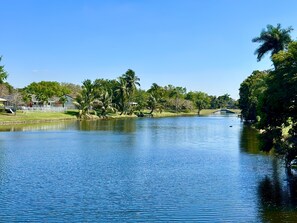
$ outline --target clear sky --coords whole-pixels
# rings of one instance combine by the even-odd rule
[[[0,46],[0,54],[3,58],[1,63],[9,73],[8,82],[15,87],[24,87],[30,83],[44,80],[81,84],[83,80],[88,79],[94,80],[98,78],[116,79],[129,69],[133,69],[141,80],[141,89],[148,89],[154,82],[162,86],[170,84],[177,86],[186,87],[188,91],[192,90],[203,91],[211,95],[221,95],[227,93],[234,98],[238,98],[238,90],[241,82],[256,69],[262,70],[271,68],[271,63],[268,55],[258,64],[254,52],[258,45],[250,40],[258,35],[267,24],[275,25],[281,22],[283,29],[292,26],[296,29],[292,34],[293,38],[297,38],[297,0],[291,0],[112,0],[0,0],[1,23]]]

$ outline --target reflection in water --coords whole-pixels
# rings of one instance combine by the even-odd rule
[[[260,145],[258,137],[258,133],[256,129],[255,129],[250,126],[244,125],[241,132],[240,145],[241,151],[244,152],[254,154],[258,154],[259,152]]]
[[[25,131],[38,131],[61,130],[69,130],[69,129],[85,131],[111,131],[120,132],[131,133],[136,131],[136,119],[116,119],[114,120],[103,120],[81,121],[65,121],[59,122],[43,123],[33,124],[5,126],[0,126],[0,131],[4,132]]]
[[[76,121],[63,121],[59,122],[54,122],[44,123],[26,124],[12,125],[2,126],[0,127],[0,131],[5,132],[24,131],[39,131],[58,130],[65,130],[70,128],[75,125]]]
[[[296,176],[292,176],[284,180],[279,172],[280,168],[279,169],[280,162],[275,158],[272,163],[272,176],[267,176],[259,182],[258,188],[259,204],[259,211],[261,218],[263,222],[273,222],[277,223],[282,222],[296,222],[297,218],[297,214],[296,210],[297,206],[297,195],[296,191],[297,185],[297,180]]]
[[[263,177],[258,183],[257,191],[259,207],[259,217],[261,218],[261,222],[269,222],[273,223],[288,222],[297,222],[297,176],[289,172],[285,174],[282,160],[272,157],[271,168],[271,173]],[[256,154],[266,154],[259,151],[260,147],[260,141],[258,137],[258,131],[250,126],[244,125],[242,128],[240,138],[240,149],[242,152],[255,155]]]
[[[114,120],[106,120],[86,121],[78,121],[77,124],[77,128],[78,130],[87,131],[108,131],[123,132],[128,133],[135,132],[136,130],[136,120],[134,119],[116,119]]]

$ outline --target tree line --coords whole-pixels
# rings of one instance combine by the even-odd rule
[[[261,147],[263,151],[270,151],[273,149],[279,154],[284,156],[287,164],[291,161],[296,158],[297,154],[297,41],[292,40],[291,33],[293,27],[283,28],[278,23],[277,26],[267,25],[266,29],[262,30],[259,37],[254,38],[252,41],[260,44],[255,53],[259,62],[264,56],[269,53],[273,65],[272,69],[262,71],[256,70],[241,83],[239,91],[240,96],[239,105],[242,111],[242,115],[245,121],[255,123],[256,128],[261,129]]]
[[[70,83],[60,83],[53,81],[48,81],[34,82],[21,89],[15,89],[9,83],[5,82],[8,75],[3,66],[0,69],[0,97],[11,95],[10,100],[16,107],[20,105],[30,106],[33,96],[41,105],[49,103],[50,98],[57,97],[62,105],[66,102],[66,94],[74,98],[74,103],[79,111],[79,118],[91,118],[94,114],[105,118],[108,114],[118,112],[120,115],[125,114],[130,115],[135,114],[141,116],[145,113],[151,114],[155,112],[169,111],[174,112],[188,112],[196,110],[198,115],[202,109],[237,108],[238,102],[231,98],[229,94],[225,94],[220,96],[213,96],[201,91],[187,91],[185,87],[169,85],[163,87],[154,82],[148,90],[144,90],[140,88],[140,79],[133,70],[129,69],[119,77],[115,79],[106,79],[98,78],[93,81],[89,79],[83,81],[82,85],[78,85]]]

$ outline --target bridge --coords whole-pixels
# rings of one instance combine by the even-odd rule
[[[228,109],[219,109],[215,111],[214,110],[213,114],[236,114],[236,112]]]

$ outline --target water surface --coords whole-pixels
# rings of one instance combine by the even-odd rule
[[[234,116],[211,116],[209,117],[191,117],[148,119],[137,119],[83,122],[70,122],[9,128],[0,133],[0,222],[172,222],[176,221],[185,222],[295,222],[297,218],[296,205],[296,185],[294,178],[288,179],[280,160],[270,155],[259,153],[258,148],[259,144],[255,130],[243,126],[239,119]]]

